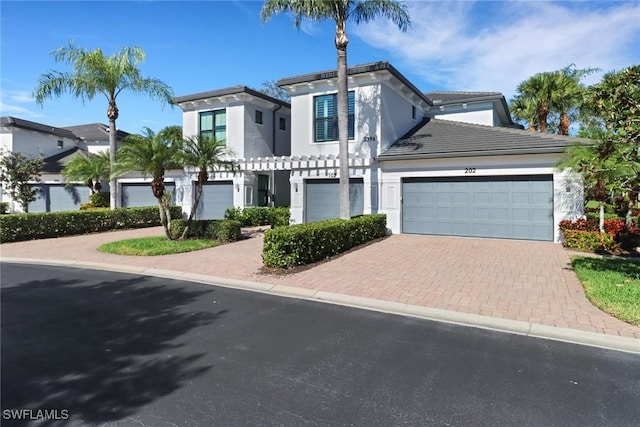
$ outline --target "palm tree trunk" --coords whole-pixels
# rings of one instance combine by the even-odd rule
[[[569,135],[570,120],[568,114],[564,111],[562,111],[560,117],[560,121],[559,126],[560,130],[560,134],[565,136]]]
[[[549,110],[547,104],[543,104],[539,106],[538,113],[538,123],[539,129],[541,133],[547,133],[547,119]]]
[[[116,121],[119,115],[119,113],[114,96],[109,100],[109,104],[107,112],[107,116],[109,120],[109,146],[110,168],[111,172],[115,170],[116,154],[117,134]],[[110,208],[113,209],[117,208],[118,202],[117,179],[112,176],[109,181],[110,201]]]
[[[166,207],[164,202],[162,199],[158,199],[159,212],[161,223],[163,227],[166,238],[173,241],[173,237],[170,230],[169,226],[170,218],[170,211]]]
[[[339,151],[339,176],[340,198],[340,218],[346,219],[350,219],[349,180],[348,121],[348,92],[347,69],[347,45],[348,41],[343,26],[338,25],[337,29],[336,38],[337,57],[338,115]]]
[[[181,241],[186,238],[190,229],[195,213],[200,202],[203,191],[203,185],[198,183],[196,190],[196,196],[194,201],[192,205],[191,211],[187,220],[186,226],[180,238]]]

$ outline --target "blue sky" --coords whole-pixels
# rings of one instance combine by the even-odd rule
[[[10,115],[58,127],[95,122],[106,123],[106,100],[98,97],[85,105],[69,96],[46,101],[42,108],[32,100],[32,92],[40,75],[50,70],[65,71],[67,66],[55,63],[49,53],[73,40],[76,45],[91,50],[100,47],[108,56],[123,46],[140,45],[148,57],[140,67],[143,75],[161,79],[172,87],[176,96],[240,85],[259,88],[264,81],[335,68],[334,26],[330,23],[304,22],[300,30],[294,30],[292,16],[280,15],[263,25],[260,20],[261,1],[2,1],[0,7],[0,115]],[[407,1],[413,24],[409,31],[401,33],[385,20],[349,27],[348,64],[353,65],[385,60],[390,62],[421,90],[461,90],[500,91],[508,98],[512,96],[518,83],[538,72],[558,69],[573,63],[579,68],[598,67],[606,71],[617,70],[640,62],[640,1],[580,1],[562,2],[540,1]],[[161,105],[143,96],[124,93],[118,98],[120,114],[117,124],[120,129],[136,133],[146,126],[156,131],[168,125],[181,125],[181,109]],[[596,82],[600,76],[592,76],[587,83]]]

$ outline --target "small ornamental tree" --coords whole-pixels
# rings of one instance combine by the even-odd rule
[[[19,152],[8,152],[0,151],[0,178],[12,199],[18,203],[22,208],[23,212],[28,213],[28,205],[37,199],[38,190],[32,186],[33,182],[40,182],[40,175],[43,164],[43,158],[30,158]]]

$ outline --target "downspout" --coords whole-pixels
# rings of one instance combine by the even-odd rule
[[[273,110],[272,115],[272,154],[275,158],[276,152],[276,112],[282,108],[282,105],[278,104],[277,103],[277,107]],[[275,200],[273,194],[273,190],[275,187],[275,167],[271,172],[271,186],[272,190],[270,191],[269,198],[269,205],[274,208],[275,205]]]

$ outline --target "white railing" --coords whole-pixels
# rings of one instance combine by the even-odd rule
[[[311,155],[309,156],[285,156],[263,157],[244,159],[238,159],[238,165],[240,170],[247,171],[287,170],[316,169],[330,169],[339,168],[339,155]],[[372,163],[372,159],[359,156],[358,154],[350,154],[349,159],[349,168],[368,168]]]

